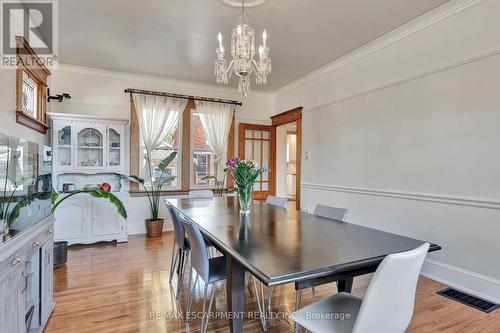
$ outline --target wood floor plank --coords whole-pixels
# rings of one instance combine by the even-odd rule
[[[173,234],[165,233],[162,238],[148,239],[143,235],[130,236],[127,244],[105,244],[73,247],[69,249],[67,265],[55,270],[55,297],[56,307],[44,331],[46,333],[80,332],[85,333],[148,332],[188,332],[185,322],[175,318],[179,304],[172,295],[169,281],[169,268]],[[449,333],[466,332],[496,333],[500,332],[500,310],[486,314],[435,294],[439,290],[446,286],[421,276],[418,284],[414,317],[407,332],[414,333],[441,332]],[[273,293],[273,310],[281,316],[269,322],[269,332],[293,332],[292,322],[282,316],[294,310],[295,292],[292,285],[288,285],[283,288],[278,286]],[[220,282],[216,288],[216,296],[212,310],[223,313],[226,309],[225,284]],[[363,297],[371,276],[365,276],[354,279],[353,294]],[[227,319],[214,319],[209,321],[209,332],[228,332]],[[253,289],[249,287],[246,291],[245,311],[258,312]],[[246,332],[262,332],[259,319],[245,319],[244,327]],[[334,284],[317,287],[316,300],[337,292]],[[202,284],[197,287],[193,308],[194,312],[202,310]],[[189,325],[189,332],[199,332],[201,319],[192,318]],[[311,291],[305,291],[303,301],[305,305],[312,301]],[[181,297],[180,306],[185,310],[186,299],[185,294]]]

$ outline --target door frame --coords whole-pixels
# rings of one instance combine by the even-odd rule
[[[276,161],[276,127],[271,125],[267,125],[246,123],[240,123],[238,129],[238,154],[241,158],[244,156],[245,146],[245,129],[256,130],[261,130],[270,131],[269,158],[269,165],[267,166],[271,172],[269,172],[268,179],[268,191],[270,195],[275,195],[275,179],[274,170],[276,170],[275,159]],[[258,198],[261,199],[265,200],[265,198]]]
[[[276,132],[277,127],[283,125],[296,122],[296,136],[297,140],[296,151],[296,209],[300,210],[301,206],[300,201],[301,203],[301,176],[302,154],[302,111],[304,107],[300,106],[273,116],[271,117],[273,130],[273,133],[277,133]],[[274,154],[273,161],[276,161],[276,138],[272,142],[273,146],[271,150]],[[271,169],[271,174],[274,175],[276,174],[276,164],[274,163]],[[276,194],[276,182],[274,181],[272,182],[273,187],[272,192]]]

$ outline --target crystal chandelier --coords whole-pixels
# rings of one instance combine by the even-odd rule
[[[266,43],[267,37],[266,30],[263,30],[262,37],[263,44],[258,47],[259,59],[255,61],[255,38],[254,29],[250,26],[248,17],[245,12],[244,1],[243,0],[241,13],[236,26],[232,31],[231,46],[231,53],[232,59],[228,65],[224,57],[224,48],[222,42],[222,34],[219,32],[218,36],[219,46],[216,51],[217,57],[215,64],[215,73],[218,84],[227,84],[229,79],[232,75],[233,71],[239,78],[238,91],[245,98],[250,90],[250,75],[255,74],[256,85],[262,85],[267,83],[267,76],[271,73],[272,67],[272,63],[269,54],[269,48]]]

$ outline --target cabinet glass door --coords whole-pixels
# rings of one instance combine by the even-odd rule
[[[59,129],[57,133],[58,133],[57,142],[57,165],[61,167],[70,167],[72,164],[72,153],[71,155],[72,147],[72,130],[71,125],[66,125]]]
[[[78,167],[102,167],[104,164],[104,139],[103,130],[91,127],[87,127],[80,130],[77,135],[77,163]]]
[[[121,167],[121,142],[122,136],[119,130],[113,128],[109,128],[108,131],[108,166],[113,167]]]

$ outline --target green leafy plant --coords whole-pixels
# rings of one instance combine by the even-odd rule
[[[220,182],[216,176],[209,175],[207,176],[202,177],[201,180],[214,180],[214,190],[215,196],[222,196],[225,190],[226,174],[225,172],[222,181]]]
[[[118,177],[136,183],[140,184],[147,196],[150,209],[150,220],[158,220],[160,203],[162,188],[176,177],[166,173],[167,168],[177,156],[177,152],[173,152],[159,163],[160,177],[156,179],[153,175],[153,170],[149,152],[147,150],[146,159],[148,166],[150,182],[148,186],[145,182],[145,180],[135,175],[127,176],[128,175],[117,174]]]
[[[32,202],[36,199],[44,200],[41,198],[45,195],[47,200],[50,196],[50,191],[49,194],[44,194],[46,192],[32,194],[27,196],[20,201],[16,200],[15,194],[21,185],[31,184],[38,178],[36,177],[24,178],[15,184],[12,190],[7,190],[7,186],[8,176],[6,171],[2,196],[0,199],[0,220],[4,220],[7,221],[9,227],[15,220],[19,215],[21,208],[28,206]],[[7,171],[8,169],[8,161],[7,163]],[[12,205],[14,207],[11,209]]]
[[[61,197],[54,189],[52,192],[49,192],[52,203],[52,213],[54,213],[58,206],[64,201],[69,198],[79,194],[84,193],[88,194],[95,198],[101,198],[106,199],[116,207],[119,215],[126,219],[127,217],[127,213],[125,208],[123,204],[120,199],[119,199],[113,194],[100,188],[98,189],[80,190],[72,192],[69,194]]]
[[[232,176],[235,184],[235,188],[237,189],[240,206],[240,212],[245,213],[249,212],[249,207],[252,197],[252,193],[254,185],[257,179],[263,172],[267,172],[269,170],[264,167],[259,167],[255,161],[251,160],[243,160],[236,156],[227,161],[226,164],[225,172],[231,171]]]

